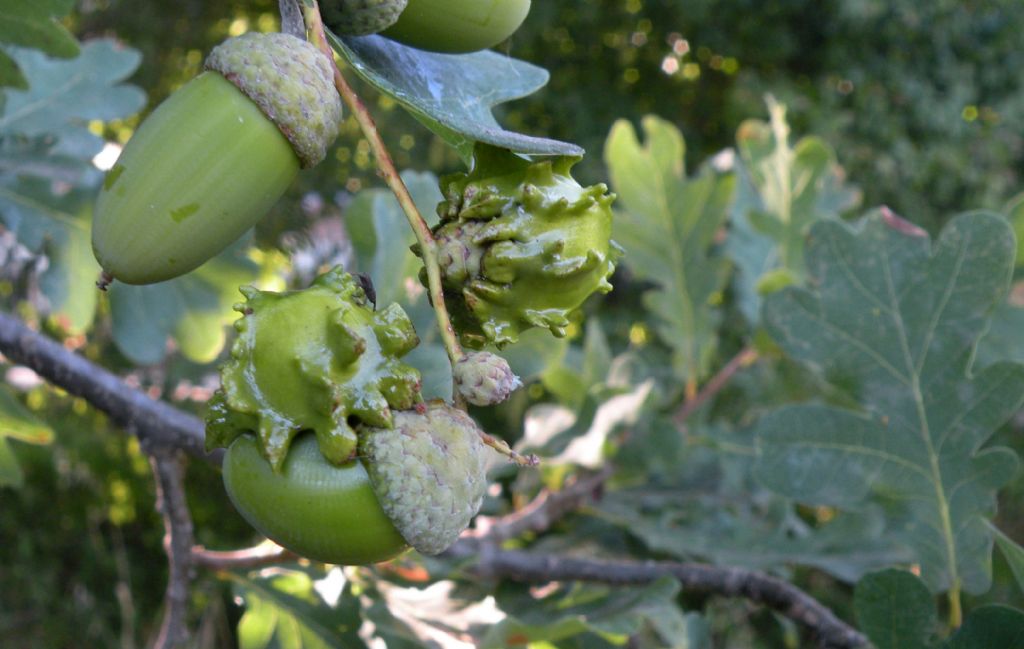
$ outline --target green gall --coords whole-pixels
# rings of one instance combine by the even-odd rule
[[[395,426],[391,429],[366,429],[361,433],[360,452],[381,506],[407,542],[421,553],[429,555],[439,554],[452,545],[478,512],[487,488],[486,469],[489,451],[480,438],[480,432],[473,420],[464,412],[440,402],[431,402],[422,411],[395,412]]]
[[[569,314],[595,292],[608,292],[612,288],[609,280],[622,249],[610,239],[613,196],[603,184],[583,188],[569,174],[578,157],[559,157],[534,161],[495,147],[478,143],[472,171],[443,177],[440,186],[445,199],[437,208],[441,221],[434,229],[445,296],[463,344],[470,348],[515,343],[522,331],[532,327],[548,328],[555,336],[564,336]]]
[[[420,373],[398,360],[419,343],[409,317],[396,305],[374,312],[360,284],[339,267],[321,276],[307,289],[282,293],[266,292],[243,286],[246,301],[234,307],[244,315],[234,324],[238,335],[231,349],[231,358],[221,369],[221,388],[212,400],[207,421],[207,447],[227,446],[243,432],[254,432],[261,452],[276,472],[281,470],[293,438],[301,431],[312,430],[323,455],[332,464],[339,465],[350,460],[357,447],[356,426],[363,425],[387,429],[393,425],[392,410],[410,409],[419,399]]]

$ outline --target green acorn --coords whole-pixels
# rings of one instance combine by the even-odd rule
[[[531,8],[531,0],[408,0],[408,6],[396,23],[385,32],[383,36],[416,48],[429,51],[447,53],[468,53],[486,49],[497,45],[511,36],[525,20]]]
[[[533,327],[548,328],[555,336],[565,336],[569,313],[579,307],[592,293],[611,291],[609,279],[623,250],[610,239],[613,196],[604,184],[583,188],[570,176],[570,169],[581,158],[562,156],[535,162],[499,148],[478,143],[472,171],[443,177],[440,186],[445,199],[437,208],[442,221],[434,229],[446,298],[464,345],[477,349],[488,343],[500,346],[516,342],[521,331]]]
[[[486,467],[489,451],[481,440],[479,428],[465,412],[437,401],[420,410],[396,413],[393,429],[365,429],[360,440],[360,453],[381,506],[407,543],[423,554],[434,555],[443,552],[455,541],[479,510],[487,487]]]
[[[325,25],[335,33],[341,35],[359,36],[377,33],[393,25],[406,7],[408,0],[325,0],[321,4],[322,15]]]
[[[333,84],[333,72],[330,61],[308,42],[290,35],[249,33],[221,44],[212,51],[205,64],[206,71],[175,92],[144,121],[106,177],[98,199],[93,226],[93,250],[107,277],[131,284],[145,284],[166,280],[189,272],[223,250],[257,222],[283,194],[300,169],[316,165],[337,136],[342,104]]]
[[[283,293],[263,292],[250,287],[241,288],[247,301],[234,307],[244,315],[234,324],[239,333],[231,349],[231,360],[221,368],[221,388],[211,402],[207,425],[207,447],[227,446],[243,432],[255,432],[261,452],[275,471],[280,471],[294,436],[301,431],[312,430],[323,455],[331,464],[340,465],[352,458],[357,446],[356,426],[365,425],[386,429],[393,427],[393,410],[410,409],[419,399],[420,373],[397,360],[419,343],[409,318],[397,304],[380,311],[373,311],[359,282],[338,267],[318,278],[308,289]]]
[[[307,558],[337,564],[366,564],[392,559],[411,546],[425,554],[439,554],[451,545],[479,510],[487,486],[486,466],[489,453],[474,422],[464,413],[437,401],[394,414],[394,426],[390,430],[359,426],[359,455],[337,466],[326,461],[312,433],[302,433],[294,440],[280,469],[275,471],[261,454],[258,439],[250,434],[240,434],[231,442],[223,461],[224,485],[237,510],[256,529],[283,546]]]
[[[362,460],[354,459],[341,465],[329,464],[320,452],[315,435],[303,432],[293,441],[281,470],[275,471],[261,454],[258,441],[252,434],[242,434],[232,442],[225,455],[222,469],[225,488],[236,509],[255,529],[284,547],[306,558],[335,564],[360,565],[390,560],[410,547],[383,510]]]

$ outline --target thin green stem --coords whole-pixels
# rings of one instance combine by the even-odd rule
[[[499,453],[505,456],[512,462],[523,467],[537,467],[540,463],[540,458],[534,454],[523,455],[515,451],[503,440],[487,433],[482,430],[478,430],[479,435],[484,444],[490,447]]]
[[[454,330],[445,304],[436,244],[429,227],[417,208],[409,191],[400,176],[369,111],[341,73],[335,62],[334,53],[327,40],[317,2],[313,2],[305,10],[306,26],[312,35],[314,43],[331,62],[335,85],[342,99],[357,121],[375,156],[379,174],[394,194],[406,216],[419,244],[420,254],[426,270],[429,293],[442,341],[453,366],[464,354]]]
[[[688,418],[709,400],[716,396],[729,382],[738,371],[751,365],[758,360],[759,354],[752,344],[745,347],[713,376],[699,391],[687,385],[683,404],[677,411],[673,418],[677,426],[682,428]]]
[[[959,628],[962,624],[963,620],[963,615],[961,601],[961,591],[959,579],[957,579],[951,586],[947,594],[949,605],[949,623],[952,630]]]

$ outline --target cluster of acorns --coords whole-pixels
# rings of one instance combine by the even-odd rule
[[[300,555],[331,563],[358,564],[390,559],[410,546],[433,555],[449,547],[478,511],[486,488],[487,449],[477,426],[466,413],[447,404],[422,400],[419,372],[399,360],[419,343],[410,321],[399,305],[372,309],[362,285],[339,268],[319,277],[308,289],[277,294],[244,287],[236,338],[207,420],[207,446],[227,448],[223,480],[236,507],[259,531]],[[143,284],[167,280],[191,271],[235,241],[277,201],[300,169],[320,163],[337,135],[342,111],[330,61],[307,41],[285,34],[245,34],[212,50],[203,73],[175,93],[144,122],[105,179],[94,218],[93,247],[107,281]],[[564,336],[570,313],[595,291],[607,291],[619,250],[610,239],[612,198],[602,184],[584,189],[568,174],[576,158],[532,159],[480,144],[471,171],[442,178],[441,221],[434,229],[445,296],[463,344],[473,350],[516,342],[521,331],[536,326]],[[530,0],[487,0],[449,3],[444,0],[336,0],[323,6],[324,22],[338,34],[357,35],[377,32],[419,48],[455,52],[487,48],[508,37],[527,15]],[[456,389],[468,403],[487,406],[501,402],[520,384],[503,358],[489,351],[468,351],[452,366]]]

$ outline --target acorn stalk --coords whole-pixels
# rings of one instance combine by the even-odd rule
[[[106,275],[130,284],[147,284],[166,280],[189,272],[223,250],[257,222],[283,194],[300,169],[317,165],[336,136],[341,116],[341,101],[334,89],[330,62],[310,44],[287,34],[252,34],[232,39],[214,49],[206,63],[207,70],[174,93],[144,121],[106,177],[98,199],[93,227],[93,250]]]

